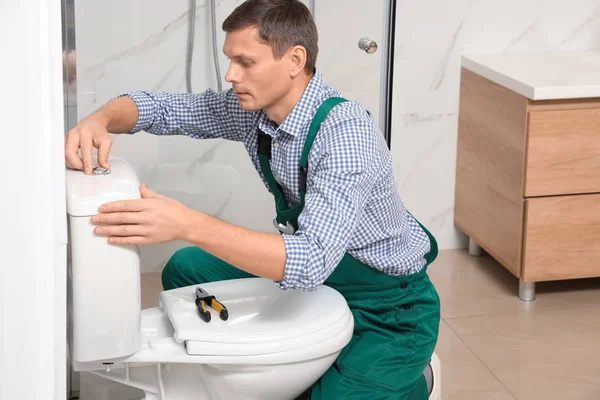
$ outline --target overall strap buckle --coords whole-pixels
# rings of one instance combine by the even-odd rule
[[[306,193],[307,191],[307,168],[303,166],[299,166],[299,188],[300,192],[302,192]]]
[[[257,153],[265,155],[270,161],[271,158],[271,147],[272,137],[268,135],[261,131],[259,131],[258,136],[258,140]]]
[[[273,225],[282,233],[291,235],[295,233],[295,229],[289,221],[287,221],[285,225],[281,223],[276,219],[278,218],[274,218],[273,221]]]

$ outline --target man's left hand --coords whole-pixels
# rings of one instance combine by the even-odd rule
[[[99,210],[100,214],[92,216],[92,223],[99,225],[93,230],[96,234],[109,237],[109,243],[123,245],[135,245],[163,243],[175,240],[180,240],[185,236],[187,227],[195,211],[177,201],[156,193],[147,188],[146,184],[141,184],[140,191],[142,198],[138,200],[125,200],[108,203],[101,206]]]

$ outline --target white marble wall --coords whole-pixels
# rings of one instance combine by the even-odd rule
[[[83,118],[114,96],[126,91],[137,89],[176,92],[186,92],[185,74],[189,0],[174,0],[167,2],[159,0],[107,0],[100,2],[77,1],[75,5],[76,21],[78,117]],[[141,132],[135,135],[115,135],[111,154],[128,160],[151,189],[178,200],[191,207],[240,225],[266,231],[274,231],[271,222],[274,214],[272,197],[263,186],[240,143],[211,140],[202,141],[180,136],[159,137]],[[217,86],[213,58],[210,16],[206,0],[197,0],[192,77],[192,89],[198,92],[210,87],[216,90]],[[186,244],[176,242],[141,248],[143,272],[160,270],[173,252]],[[227,61],[221,50],[225,35],[220,28],[222,21],[241,1],[221,0],[217,2],[217,36],[222,80],[226,71]],[[231,87],[223,80],[223,88]]]
[[[468,53],[537,52],[549,50],[579,50],[600,49],[600,0],[458,0],[450,2],[441,0],[398,1],[397,18],[392,147],[399,190],[406,205],[436,236],[442,249],[466,246],[466,238],[453,225],[453,215],[460,70],[460,54]]]
[[[106,0],[101,2],[75,1],[77,64],[77,94],[78,120],[86,116],[117,94],[136,89],[176,92],[186,92],[185,77],[189,0],[162,1],[158,0]],[[264,187],[241,144],[219,140],[195,140],[184,137],[158,137],[142,132],[133,136],[115,135],[111,154],[128,160],[151,189],[181,201],[191,207],[240,225],[257,230],[275,232],[271,222],[274,214],[273,198]],[[361,101],[378,116],[381,51],[370,56],[358,49],[357,42],[364,35],[383,43],[384,1],[363,9],[364,0],[329,0],[315,2],[317,24],[320,30],[320,51],[318,66],[327,81],[351,99]],[[218,89],[213,58],[210,15],[207,0],[197,0],[192,78],[193,91],[199,92],[209,88]],[[142,248],[143,272],[160,270],[173,252],[186,244],[177,242]],[[220,28],[223,21],[242,0],[217,0],[217,43],[223,89],[231,87],[223,80],[229,63],[221,51],[225,35]],[[341,12],[347,16],[342,24],[336,22]]]

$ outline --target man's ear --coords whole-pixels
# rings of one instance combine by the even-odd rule
[[[290,62],[290,76],[295,77],[299,75],[304,69],[306,64],[307,59],[307,55],[306,50],[303,46],[298,45],[291,48],[289,52]]]

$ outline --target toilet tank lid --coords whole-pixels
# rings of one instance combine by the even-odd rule
[[[142,198],[139,191],[140,183],[136,173],[132,166],[126,161],[120,158],[112,157],[109,160],[110,170],[106,171],[105,169],[98,167],[94,167],[94,173],[90,175],[86,175],[83,171],[78,170],[66,169],[66,191],[67,213],[72,216],[90,216],[98,213],[98,208],[103,204],[114,201]]]

